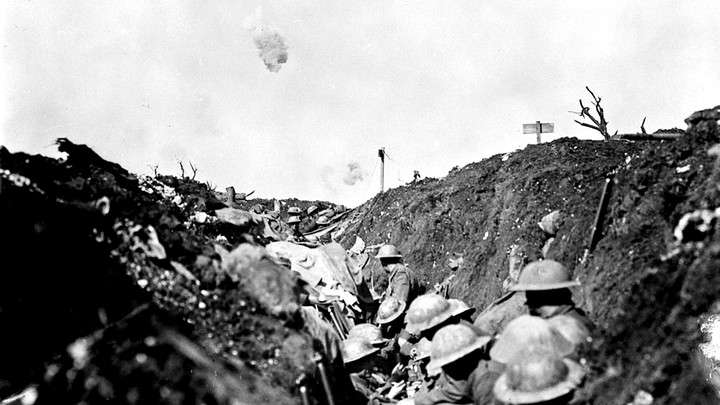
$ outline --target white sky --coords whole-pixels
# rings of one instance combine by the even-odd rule
[[[683,119],[693,111],[720,104],[720,1],[500,1],[248,1],[224,0],[60,1],[6,0],[1,3],[2,47],[0,114],[0,142],[12,150],[55,155],[52,139],[63,137],[92,146],[97,152],[133,171],[147,173],[149,164],[159,164],[161,173],[178,173],[176,159],[191,160],[199,167],[199,179],[268,197],[318,198],[353,205],[370,198],[379,188],[377,148],[385,146],[391,158],[386,164],[386,184],[394,186],[411,179],[414,168],[424,176],[442,177],[451,169],[499,153],[515,150],[535,141],[534,135],[522,135],[521,124],[539,120],[556,123],[556,135],[599,139],[596,134],[573,123],[578,97],[586,99],[585,84],[601,95],[612,131],[636,132],[644,115],[647,129],[685,127]],[[265,20],[281,31],[289,47],[289,60],[278,73],[267,72],[242,22],[262,3]],[[345,169],[352,160],[361,163],[366,179],[352,187],[341,182]]]

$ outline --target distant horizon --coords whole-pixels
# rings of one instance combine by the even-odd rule
[[[574,123],[580,97],[589,105],[588,85],[602,100],[611,133],[637,133],[644,116],[646,130],[685,128],[683,121],[692,112],[718,105],[720,53],[720,2],[659,0],[650,4],[617,0],[607,2],[503,1],[412,2],[250,1],[240,3],[230,1],[172,0],[114,2],[82,0],[70,3],[12,0],[0,3],[2,55],[0,111],[0,143],[12,150],[58,157],[51,142],[61,136],[89,146],[108,160],[116,161],[134,173],[147,174],[156,163],[162,172],[178,173],[176,160],[191,161],[199,168],[197,179],[214,183],[220,189],[256,190],[257,196],[331,201],[354,207],[372,198],[379,189],[377,148],[386,147],[386,189],[411,181],[415,169],[424,177],[442,178],[452,168],[535,144],[535,134],[523,134],[522,125],[539,121],[554,123],[555,133],[542,136],[545,142],[564,137],[601,140],[600,134]]]
[[[294,200],[306,202],[319,202],[328,203],[336,205],[342,205],[349,209],[355,209],[367,203],[380,194],[379,187],[379,178],[377,180],[377,191],[365,200],[353,205],[350,205],[330,200],[311,198],[310,199],[294,196],[266,196],[254,193],[246,201],[258,200],[277,201]],[[471,165],[499,156],[508,155],[525,149],[529,146],[537,144],[528,144],[523,147],[510,151],[497,153],[493,155],[484,157],[478,160],[459,165],[454,166],[443,175],[435,177],[425,176],[420,178],[420,181],[425,180],[435,180],[440,181],[446,178],[455,170],[459,170]],[[226,188],[231,186],[235,188],[236,193],[249,193],[255,191],[253,188],[244,189],[240,189],[237,185],[229,184],[223,187],[217,186],[211,179],[195,180],[204,184],[208,182],[215,187],[215,192],[226,193]],[[557,137],[549,141],[543,141],[542,144],[550,143],[564,139],[575,139],[579,141],[598,142],[620,142],[616,140],[603,140],[598,133],[598,139],[588,139],[571,136]],[[153,172],[135,172],[129,169],[121,162],[108,159],[100,154],[102,158],[118,164],[134,175],[143,176],[153,176]],[[163,172],[158,169],[158,175],[168,175],[180,178],[181,171],[178,164],[175,172]],[[412,178],[410,181],[384,188],[384,192],[401,187],[412,186]],[[672,128],[659,128],[653,131],[648,131],[650,134],[658,130],[662,130],[679,129],[685,131],[685,128],[674,127]],[[186,161],[185,173],[187,178],[191,177],[189,168]],[[59,158],[63,156],[52,156],[42,153],[37,154],[53,158]],[[12,150],[8,148],[11,153],[22,152],[26,152],[21,150]],[[71,142],[75,143],[72,139],[68,138]],[[92,148],[92,144],[87,146]],[[62,152],[58,155],[64,155]]]

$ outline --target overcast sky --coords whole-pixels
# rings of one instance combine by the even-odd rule
[[[387,147],[386,184],[394,186],[410,180],[414,169],[429,177],[443,177],[450,169],[535,142],[535,135],[522,135],[522,123],[555,122],[556,135],[599,139],[598,135],[573,123],[578,97],[585,97],[585,84],[602,96],[611,131],[636,132],[644,115],[647,129],[685,127],[683,119],[695,110],[720,104],[720,1],[505,1],[250,1],[224,0],[2,1],[2,86],[0,143],[13,150],[58,156],[51,142],[59,136],[92,146],[97,152],[135,172],[147,173],[149,165],[158,164],[162,173],[178,173],[176,160],[192,161],[199,168],[198,177],[222,188],[234,184],[239,191],[257,190],[258,196],[325,199],[353,206],[371,197],[379,189],[377,148]],[[261,5],[265,22],[280,31],[288,46],[288,59],[275,74],[267,70],[243,21]],[[343,181],[350,163],[357,162],[364,179],[350,186]]]

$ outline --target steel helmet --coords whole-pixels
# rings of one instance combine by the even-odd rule
[[[504,364],[528,352],[541,349],[549,351],[559,356],[564,357],[574,352],[575,346],[572,342],[567,339],[546,320],[539,317],[528,315],[521,315],[509,322],[505,328],[498,337],[490,352],[491,359]]]
[[[299,207],[295,206],[291,207],[287,210],[288,214],[297,215],[301,214],[301,211]]]
[[[300,222],[300,220],[299,216],[289,216],[287,220],[287,224],[295,224]]]
[[[471,314],[475,312],[475,308],[470,307],[462,300],[452,298],[448,300],[452,308],[452,315],[457,317],[462,316],[467,314]]]
[[[472,328],[464,324],[456,324],[446,326],[440,329],[433,338],[431,345],[431,359],[427,366],[428,372],[435,372],[442,367],[455,361],[481,348],[492,339],[488,336],[478,336]]]
[[[534,261],[524,267],[519,277],[518,283],[510,288],[513,291],[530,291],[549,290],[566,288],[580,285],[579,281],[570,279],[569,271],[565,266],[558,262],[551,260]]]
[[[413,334],[417,334],[440,324],[453,316],[453,308],[448,300],[437,294],[431,293],[429,294],[421,295],[411,302],[405,318],[407,326],[406,330]]]
[[[355,338],[364,340],[369,342],[373,345],[382,345],[388,342],[390,340],[382,337],[381,329],[377,326],[369,323],[364,323],[362,324],[358,324],[351,328],[348,334],[347,339],[351,339]]]
[[[404,257],[400,253],[398,249],[393,245],[385,244],[379,250],[376,258],[380,259],[399,258]]]
[[[376,318],[376,322],[380,324],[385,324],[389,323],[393,321],[403,314],[406,308],[406,303],[397,299],[397,298],[391,296],[384,299],[380,305],[377,314]]]
[[[317,219],[316,224],[319,225],[327,225],[330,223],[328,217],[322,215]]]
[[[314,205],[313,205],[309,207],[308,206],[306,213],[307,211],[307,215],[311,215],[318,210],[318,207]]]
[[[592,341],[589,329],[581,322],[572,316],[564,315],[557,315],[548,319],[548,322],[569,341],[576,345]]]
[[[555,354],[543,351],[531,353],[527,356],[519,357],[508,364],[504,372],[495,383],[493,391],[496,398],[505,403],[520,404],[530,404],[548,401],[570,393],[580,384],[584,376],[585,372],[579,364],[569,359],[563,359]]]
[[[343,362],[346,364],[362,359],[378,352],[380,350],[374,347],[367,341],[357,338],[354,338],[343,341],[342,350]]]

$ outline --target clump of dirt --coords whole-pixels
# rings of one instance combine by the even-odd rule
[[[513,244],[531,261],[541,257],[545,246],[547,257],[565,263],[584,284],[575,293],[575,298],[598,326],[596,342],[588,355],[592,362],[592,372],[580,400],[591,403],[628,404],[641,389],[655,397],[655,403],[717,403],[716,391],[707,383],[705,370],[699,365],[697,348],[703,339],[699,326],[718,299],[720,239],[716,224],[697,241],[678,243],[672,234],[681,217],[690,211],[720,207],[720,165],[706,151],[719,140],[717,108],[693,114],[686,134],[676,141],[621,142],[585,141],[567,138],[484,160],[450,172],[445,179],[428,179],[382,193],[357,209],[343,238],[346,247],[352,244],[355,234],[364,238],[368,244],[395,243],[428,288],[453,274],[449,293],[482,309],[501,295],[509,280],[508,256]],[[599,243],[586,260],[582,261],[606,178],[613,173],[615,181]],[[549,237],[536,223],[553,210],[560,210],[563,218],[553,242],[546,246]],[[464,258],[458,270],[449,269],[449,259]]]
[[[0,324],[4,327],[0,343],[0,394],[10,394],[29,384],[37,384],[41,403],[98,402],[112,398],[115,403],[149,402],[154,403],[232,403],[236,400],[272,403],[299,403],[294,381],[303,374],[315,372],[314,354],[320,349],[303,328],[298,299],[301,288],[296,277],[264,255],[252,230],[216,221],[213,210],[224,206],[206,186],[186,178],[138,178],[114,163],[106,161],[89,148],[61,138],[58,148],[69,155],[64,161],[0,149],[0,208],[1,236],[5,254],[0,289]],[[310,379],[310,393],[316,388]]]

